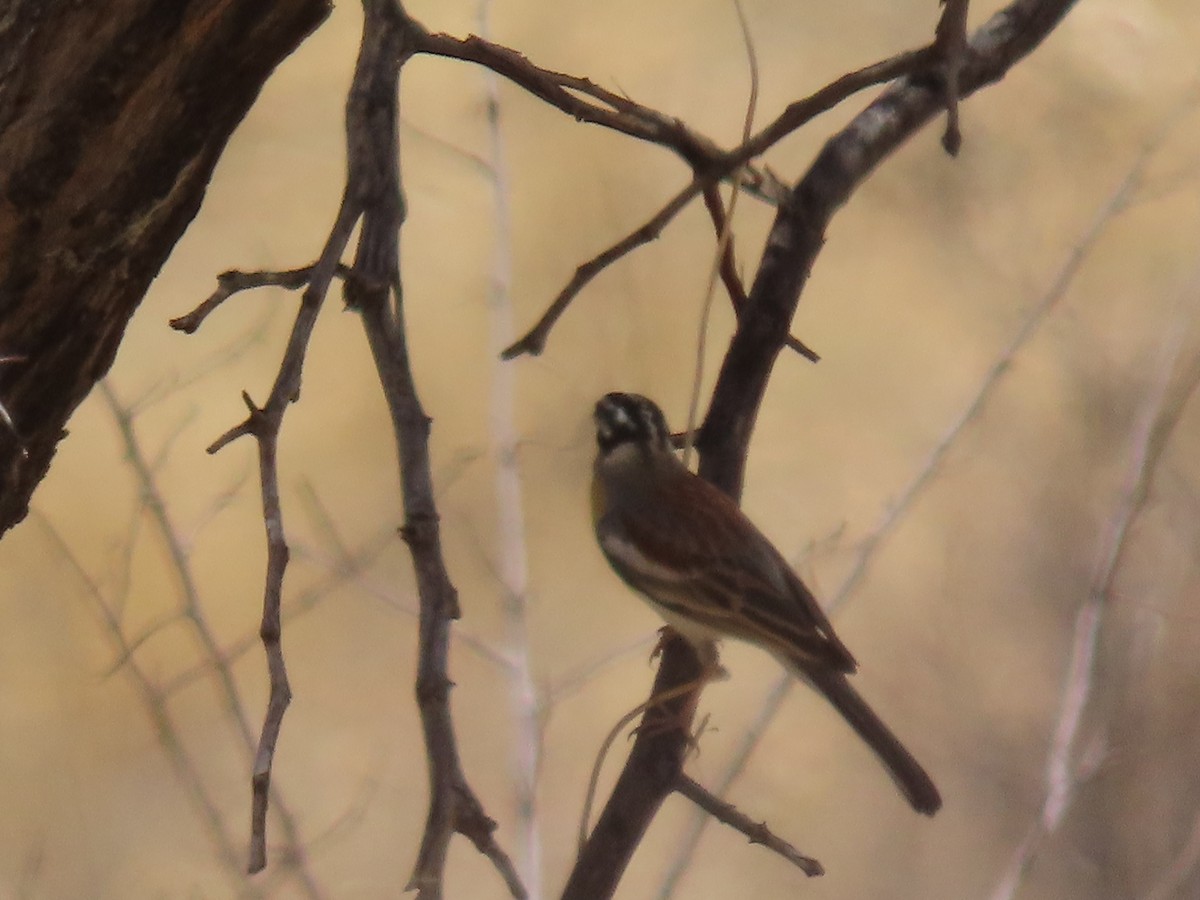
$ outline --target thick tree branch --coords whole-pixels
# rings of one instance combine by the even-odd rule
[[[329,0],[179,0],[171,3],[119,0],[104,3],[47,4],[41,0],[15,0],[6,6],[0,38],[0,265],[0,355],[24,355],[25,363],[0,368],[0,398],[18,433],[0,427],[0,534],[25,516],[30,495],[47,470],[69,415],[111,364],[127,322],[159,268],[197,210],[219,154],[269,74],[329,12]]]
[[[829,140],[776,216],[750,293],[748,305],[726,354],[698,445],[703,454],[701,472],[733,496],[740,496],[750,433],[779,349],[783,347],[801,292],[824,241],[827,223],[874,168],[943,108],[943,95],[938,81],[916,75],[900,79]],[[1008,69],[1038,45],[1073,5],[1074,0],[1018,0],[992,18],[973,36],[960,77],[960,91],[964,97],[1002,78]]]
[[[721,251],[719,263],[719,275],[728,295],[735,314],[739,316],[747,301],[745,289],[737,269],[732,235],[730,232]],[[719,241],[721,236],[727,233],[727,214],[716,183],[705,186],[703,194],[706,208],[709,214]],[[818,354],[798,339],[789,335],[786,342],[787,347],[812,362],[819,362],[820,358]]]

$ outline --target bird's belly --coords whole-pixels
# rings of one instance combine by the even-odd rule
[[[653,600],[649,600],[650,604],[669,626],[695,647],[700,650],[709,644],[716,643],[723,636],[721,632],[691,618],[681,615],[670,608]]]

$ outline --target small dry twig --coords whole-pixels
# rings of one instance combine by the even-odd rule
[[[779,855],[799,868],[810,877],[824,875],[824,869],[818,861],[802,854],[791,844],[775,834],[763,823],[752,820],[730,803],[719,799],[688,776],[681,774],[674,790],[692,801],[708,814],[745,835],[751,843],[760,844]]]
[[[633,250],[657,238],[666,225],[708,186],[723,180],[818,115],[831,109],[861,90],[921,71],[936,58],[932,46],[919,50],[904,53],[844,75],[807,97],[792,103],[767,127],[732,151],[714,151],[697,164],[689,157],[697,149],[711,144],[707,141],[696,140],[690,133],[681,138],[672,131],[633,135],[673,148],[693,166],[693,179],[644,224],[576,269],[575,273],[531,329],[503,352],[503,359],[512,359],[525,354],[540,355],[554,325],[584,287],[603,270]],[[772,189],[772,194],[779,194],[777,179],[752,173],[745,183],[752,188]],[[521,69],[499,72],[537,95],[537,90],[529,84],[535,76]]]

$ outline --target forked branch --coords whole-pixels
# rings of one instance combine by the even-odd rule
[[[796,183],[785,202],[780,205],[742,315],[725,356],[699,440],[700,474],[735,498],[740,497],[751,431],[777,356],[786,344],[788,329],[831,218],[876,166],[945,106],[945,96],[938,79],[915,74],[900,79],[827,143],[807,173]],[[677,733],[642,729],[607,804],[573,870],[565,897],[610,897],[639,840],[668,793],[677,787],[685,746]],[[973,36],[959,73],[958,90],[963,97],[998,79],[1045,38],[1070,8],[1073,0],[1017,0],[998,13]],[[666,644],[651,696],[666,692],[695,678],[696,656],[683,640]],[[682,728],[689,727],[699,690],[680,700]],[[757,146],[753,137],[739,153]],[[779,119],[760,134],[777,129]],[[903,64],[912,65],[912,53]]]
[[[268,555],[261,633],[268,661],[270,696],[254,765],[250,872],[258,871],[266,865],[266,815],[272,764],[279,731],[291,695],[280,640],[282,583],[289,555],[282,518],[277,463],[278,439],[286,407],[299,396],[302,367],[312,330],[333,278],[339,274],[346,282],[346,302],[361,312],[396,430],[405,512],[402,534],[412,550],[421,604],[417,695],[425,731],[431,786],[430,812],[420,854],[410,885],[426,900],[440,899],[449,838],[456,831],[465,835],[494,862],[514,897],[525,896],[510,860],[493,839],[494,824],[472,792],[460,767],[449,708],[448,645],[450,622],[459,614],[455,594],[442,562],[427,445],[429,421],[419,406],[407,358],[399,294],[398,234],[404,211],[399,186],[397,125],[399,72],[412,51],[410,36],[421,31],[393,0],[365,0],[363,37],[347,104],[348,174],[341,207],[319,260],[311,266],[277,273],[225,273],[216,292],[190,314],[171,322],[179,330],[191,331],[237,290],[266,285],[306,289],[267,404],[260,408],[243,393],[249,416],[210,445],[210,453],[247,434],[258,443],[264,521],[267,533]],[[340,261],[355,227],[361,223],[355,263],[348,270]],[[395,292],[396,306],[388,304],[389,291]]]

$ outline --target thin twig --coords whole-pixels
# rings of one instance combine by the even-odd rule
[[[460,614],[457,594],[444,564],[430,462],[429,437],[431,421],[420,404],[409,360],[397,244],[406,210],[399,180],[398,101],[400,68],[416,49],[423,30],[392,0],[364,0],[364,32],[360,65],[347,107],[350,159],[347,191],[367,199],[353,264],[346,278],[346,306],[359,312],[389,412],[398,451],[404,522],[401,532],[412,556],[420,603],[418,663],[416,692],[425,743],[431,793],[426,825],[408,889],[416,889],[419,900],[441,900],[449,843],[455,832],[467,837],[492,863],[514,898],[528,896],[510,859],[495,840],[496,823],[487,816],[463,773],[450,705],[449,650],[451,624]]]
[[[237,894],[253,898],[264,898],[266,893],[246,880],[237,843],[226,825],[217,802],[204,783],[200,763],[188,753],[182,734],[170,712],[166,692],[161,689],[132,657],[132,653],[126,642],[121,622],[97,581],[91,576],[53,523],[36,512],[35,516],[52,545],[83,584],[117,656],[131,659],[124,671],[136,687],[159,744],[191,802],[198,812],[202,826]]]
[[[732,274],[737,289],[730,295],[736,305],[746,306],[744,291],[734,269],[732,227],[739,195],[742,173],[740,169],[733,173],[728,209],[714,216],[723,220],[714,252],[699,318],[694,367],[686,424],[682,460],[685,467],[690,465],[699,408],[707,346],[708,329],[717,280],[727,268]],[[749,75],[749,91],[740,140],[745,143],[750,135],[757,106],[759,87],[759,72],[757,55],[744,11],[739,0],[732,0],[746,52]],[[705,198],[711,213],[722,206],[720,194],[715,183],[706,189]],[[730,272],[725,275],[728,285]]]
[[[676,792],[690,799],[708,815],[744,834],[754,844],[761,844],[799,868],[810,877],[824,875],[824,869],[818,861],[802,854],[791,844],[775,834],[763,822],[755,822],[730,803],[719,799],[688,776],[681,774],[675,788]]]
[[[843,76],[808,97],[793,103],[771,124],[737,148],[707,160],[690,182],[644,224],[579,267],[573,276],[530,330],[504,351],[503,359],[511,359],[524,354],[539,355],[543,350],[550,331],[581,289],[604,269],[633,250],[657,238],[665,226],[709,185],[720,181],[820,114],[829,110],[859,91],[923,69],[935,58],[931,47],[904,53]]]
[[[542,897],[542,848],[537,809],[537,784],[542,758],[541,711],[533,667],[529,622],[529,575],[515,398],[516,378],[514,368],[499,355],[513,339],[514,321],[512,299],[513,261],[512,219],[510,201],[512,189],[501,125],[500,84],[495,72],[485,68],[483,82],[486,107],[487,150],[483,161],[492,192],[493,244],[488,302],[489,346],[493,362],[490,401],[489,431],[495,468],[496,565],[506,626],[507,655],[512,666],[510,694],[515,722],[511,753],[516,830],[519,836],[520,873],[530,897]],[[490,36],[492,0],[479,0],[478,13],[480,32],[485,39]]]
[[[746,303],[747,295],[736,266],[732,238],[729,239],[721,255],[719,273],[736,315],[740,315]],[[706,209],[709,213],[715,232],[718,236],[726,232],[726,212],[716,183],[705,187],[703,194]],[[796,337],[789,334],[786,340],[786,346],[811,362],[820,362],[820,356]]]
[[[179,602],[178,617],[188,623],[189,629],[199,644],[205,659],[204,666],[216,680],[244,752],[249,756],[253,751],[253,738],[243,699],[234,677],[231,664],[207,620],[200,598],[198,585],[191,568],[191,560],[168,511],[166,500],[159,487],[153,467],[147,457],[137,436],[131,411],[123,406],[109,380],[104,377],[97,385],[120,433],[126,460],[137,480],[141,499],[167,551],[170,567],[178,579]],[[310,868],[295,817],[281,792],[275,789],[271,794],[283,830],[285,851],[291,868],[295,870],[307,896],[318,897],[324,894]],[[136,649],[131,646],[121,655],[126,658]],[[171,696],[168,688],[163,696]]]
[[[267,403],[260,409],[244,391],[242,397],[250,415],[207,447],[207,453],[215,453],[237,438],[249,435],[257,441],[263,514],[267,541],[267,560],[260,634],[267,658],[270,692],[252,772],[252,811],[248,870],[253,874],[266,866],[266,822],[275,747],[291,695],[281,643],[282,584],[289,557],[280,502],[277,460],[278,438],[287,406],[299,396],[302,368],[312,330],[333,278],[340,271],[339,259],[360,216],[362,199],[345,192],[335,222],[317,263],[290,273],[259,273],[246,286],[260,286],[253,282],[282,283],[280,276],[286,274],[288,287],[301,271],[308,281]],[[173,326],[185,331],[193,330],[234,291],[245,279],[231,278],[191,314],[172,321]]]
[[[533,328],[503,351],[501,358],[508,361],[524,354],[540,355],[552,328],[573,300],[592,279],[610,265],[637,247],[656,239],[668,223],[702,190],[704,179],[695,178],[648,221],[613,245],[578,267],[570,280],[554,299]]]
[[[306,266],[296,269],[281,271],[264,271],[246,272],[230,270],[220,274],[217,279],[217,287],[212,294],[188,314],[171,319],[168,324],[171,328],[189,334],[194,333],[209,315],[236,293],[266,286],[278,286],[293,291],[307,286],[314,266]]]
[[[376,536],[345,558],[339,557],[326,567],[328,573],[327,577],[284,602],[282,612],[282,623],[289,623],[316,609],[334,591],[345,583],[356,579],[368,570],[384,550],[394,545],[395,537],[394,530],[390,529]],[[203,661],[181,671],[164,685],[164,693],[173,694],[207,675],[208,664]],[[260,636],[256,633],[242,636],[229,642],[224,649],[223,658],[231,666],[262,642]]]
[[[697,678],[655,694],[619,717],[600,744],[595,757],[589,778],[578,831],[578,847],[581,854],[584,850],[589,832],[589,823],[603,765],[609,750],[621,732],[639,716],[646,714],[639,728],[655,730],[665,728],[686,732],[686,727],[672,720],[669,713],[665,712],[669,703],[696,692],[712,675],[703,671]],[[652,711],[659,711],[660,721],[656,722],[649,717]],[[665,727],[663,721],[668,723]]]
[[[537,98],[580,121],[601,125],[624,134],[673,149],[691,165],[701,164],[721,156],[721,150],[707,138],[689,129],[682,121],[599,86],[587,79],[553,71],[536,65],[518,52],[473,35],[462,40],[446,34],[433,34],[414,26],[411,36],[414,52],[428,54],[476,63],[515,83]]]
[[[1164,451],[1200,381],[1200,357],[1195,358],[1181,378],[1177,372],[1187,327],[1169,329],[1154,382],[1135,427],[1124,489],[1120,492],[1107,531],[1102,535],[1097,564],[1088,591],[1077,613],[1072,649],[1047,759],[1045,796],[1039,814],[1016,849],[990,897],[994,900],[1011,900],[1015,895],[1044,838],[1058,829],[1084,780],[1094,772],[1098,760],[1083,758],[1076,751],[1084,717],[1095,686],[1096,655],[1101,626],[1115,591],[1115,582],[1129,542],[1131,528],[1143,508]],[[1200,284],[1198,277],[1179,306],[1191,307],[1185,318],[1194,319],[1195,296]]]
[[[547,716],[552,709],[593,681],[599,673],[611,667],[626,657],[654,646],[658,635],[650,634],[637,637],[607,651],[595,658],[577,666],[561,676],[552,684],[546,686],[543,691],[542,709]]]

